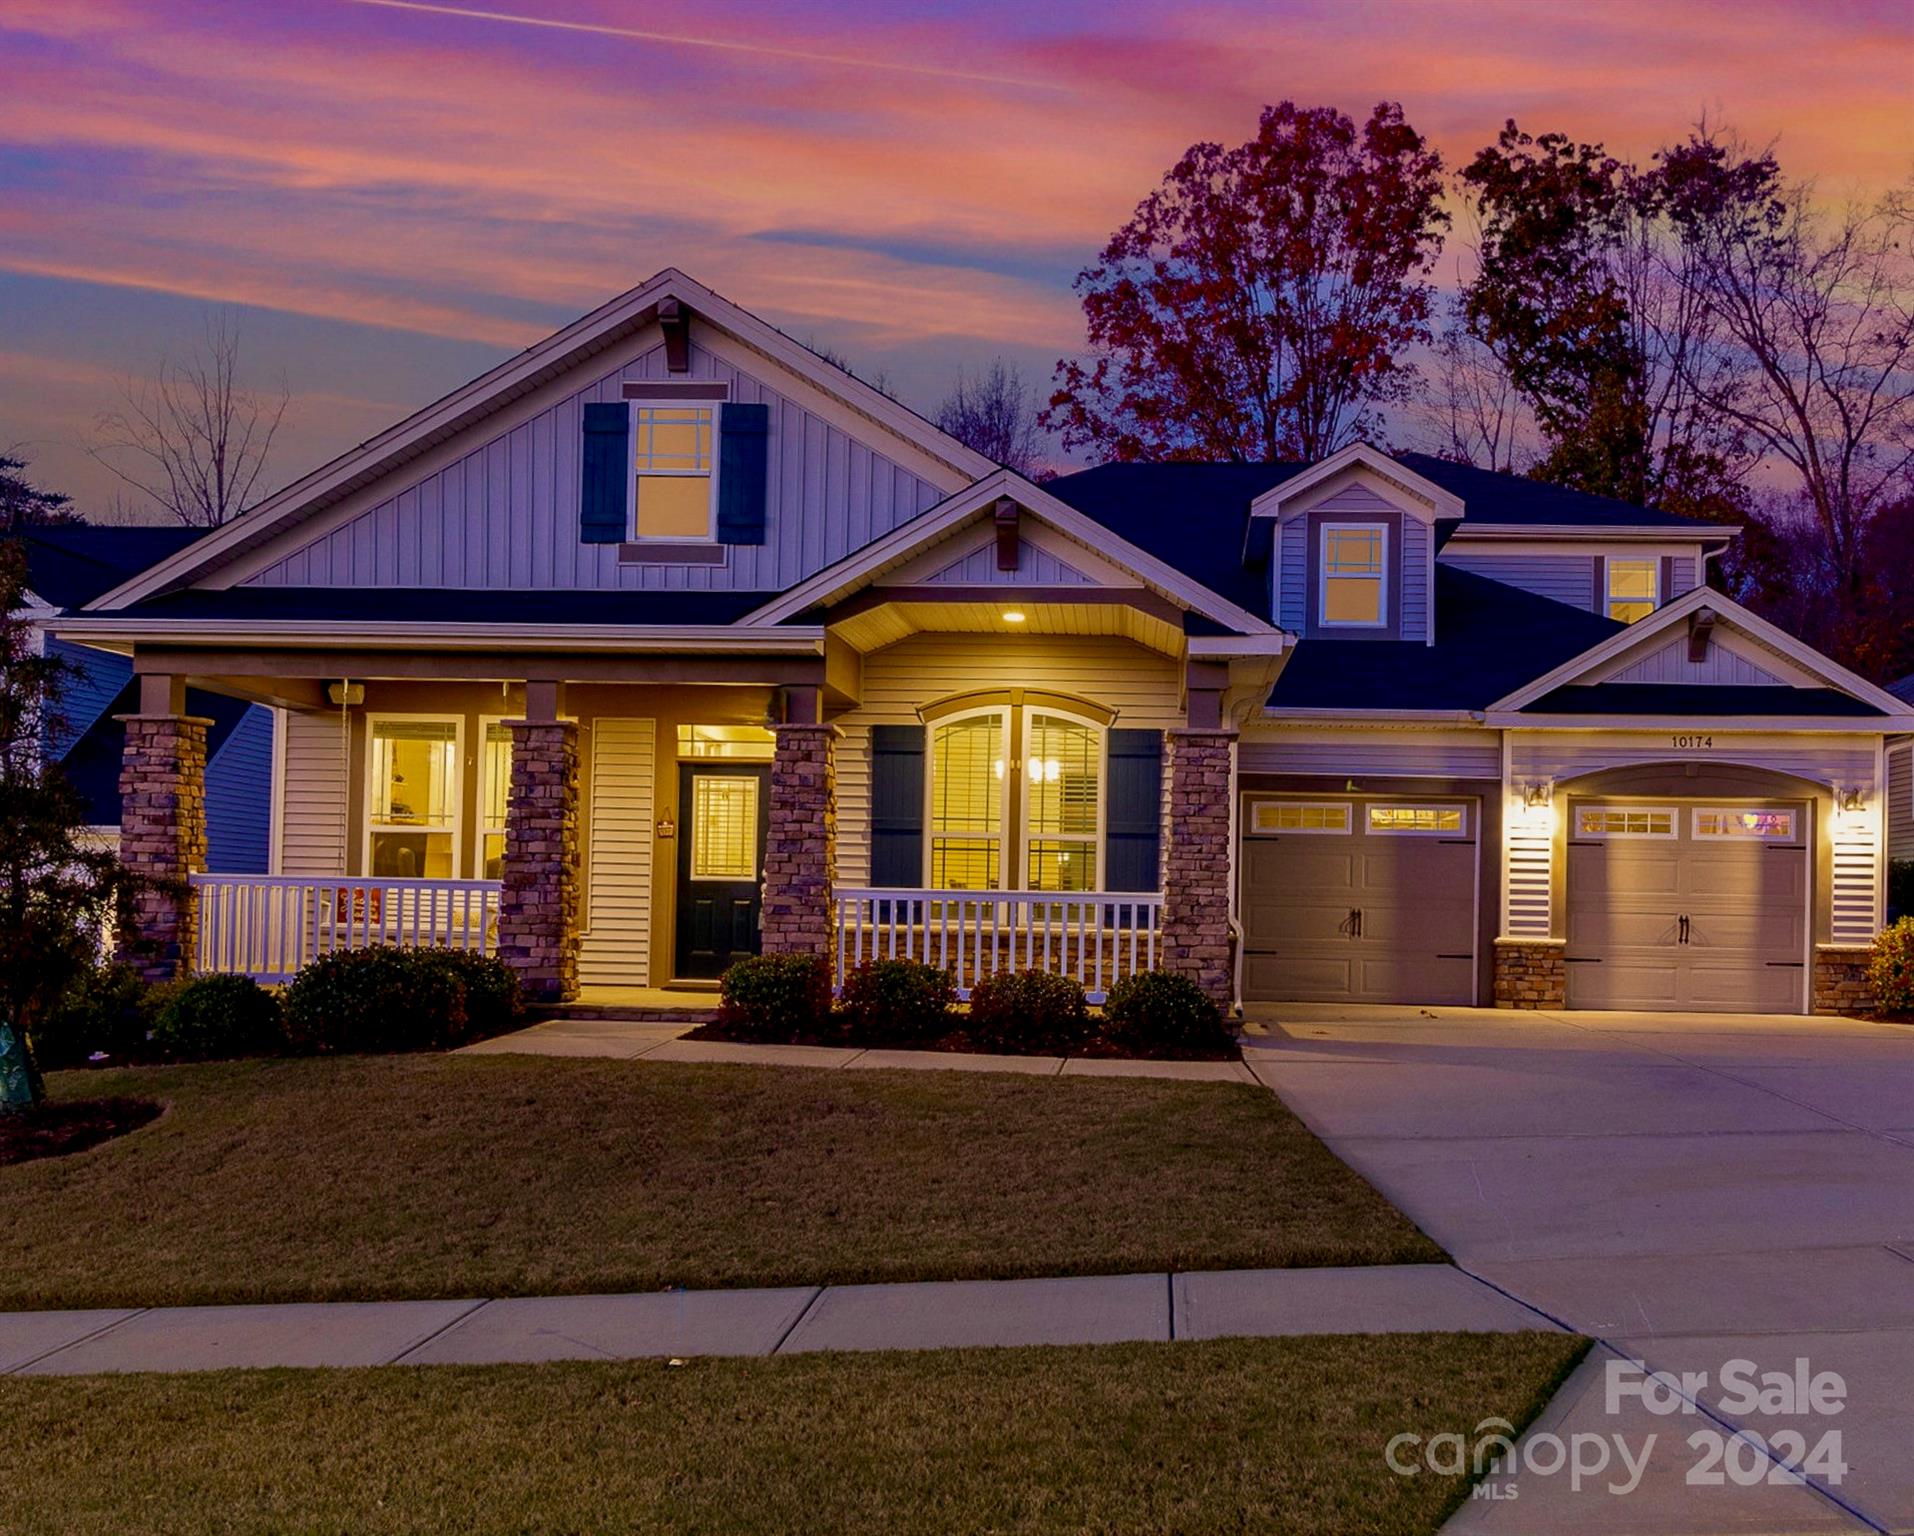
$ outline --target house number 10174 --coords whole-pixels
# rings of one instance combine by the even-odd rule
[[[1671,738],[1674,748],[1687,750],[1712,749],[1713,743],[1712,735],[1688,734],[1674,734]]]

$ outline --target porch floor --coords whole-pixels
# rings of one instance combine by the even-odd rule
[[[579,999],[570,1003],[535,1006],[528,1011],[533,1018],[543,1022],[617,1021],[638,1024],[677,1023],[689,1027],[715,1019],[720,997],[715,985],[708,987],[689,985],[658,987],[626,987],[590,986],[581,988]]]

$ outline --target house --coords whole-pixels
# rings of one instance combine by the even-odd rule
[[[39,627],[40,646],[67,664],[57,711],[48,724],[46,748],[86,800],[89,832],[97,844],[117,845],[122,815],[120,787],[125,731],[118,717],[137,709],[138,691],[130,658],[54,637]],[[229,696],[192,689],[186,701],[190,713],[206,720],[206,871],[266,872],[271,838],[269,789],[273,746],[273,711]],[[193,541],[197,531],[181,527],[62,525],[22,529],[19,538],[27,558],[27,613],[40,621],[83,604]]]
[[[541,999],[711,980],[741,953],[816,951],[841,969],[874,954],[916,954],[974,978],[1004,964],[1069,968],[1095,993],[1152,964],[1189,974],[1220,1000],[1334,999],[1532,1006],[1811,1010],[1852,1004],[1884,904],[1888,740],[1914,728],[1914,710],[1702,585],[1732,529],[1360,444],[1315,465],[1110,465],[1039,485],[999,467],[678,271],[668,270],[55,621],[63,639],[129,656],[141,694],[126,740],[125,856],[146,868],[193,874],[191,901],[151,900],[141,919],[161,971],[183,964],[281,977],[318,948],[366,940],[494,945]],[[269,876],[207,873],[195,807],[205,751],[189,688],[278,709]]]

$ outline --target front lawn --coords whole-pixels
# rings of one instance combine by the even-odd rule
[[[0,1417],[9,1451],[5,1497],[7,1528],[84,1534],[158,1530],[183,1536],[258,1530],[401,1532],[871,1532],[1288,1531],[1324,1535],[1433,1532],[1467,1492],[1462,1479],[1391,1473],[1384,1449],[1397,1432],[1464,1434],[1492,1415],[1526,1425],[1581,1356],[1586,1341],[1559,1334],[1398,1335],[689,1362],[260,1372],[0,1381]]]
[[[7,1235],[0,1309],[636,1291],[649,1289],[1441,1260],[1438,1248],[1260,1088],[1218,1083],[664,1064],[535,1058],[410,1056],[266,1061],[50,1075],[55,1099],[123,1095],[165,1102],[158,1121],[80,1154],[0,1167],[0,1227]]]

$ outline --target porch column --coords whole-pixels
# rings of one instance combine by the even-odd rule
[[[142,882],[133,897],[131,920],[120,936],[119,955],[150,982],[166,981],[190,971],[196,951],[197,906],[185,879],[203,869],[207,852],[204,781],[209,720],[185,715],[183,680],[147,674],[141,678],[140,713],[118,717],[126,731],[119,785],[122,803],[119,858]]]
[[[1162,963],[1164,970],[1189,977],[1225,1010],[1233,1003],[1233,984],[1229,923],[1231,852],[1229,844],[1233,787],[1232,749],[1237,733],[1227,729],[1183,729],[1167,732],[1169,763],[1169,808],[1165,841]]]
[[[578,817],[578,725],[557,717],[555,686],[548,697],[536,684],[527,684],[527,718],[504,722],[512,732],[512,765],[506,816],[497,952],[517,976],[526,999],[536,1003],[572,1002],[578,995],[580,848]]]
[[[766,954],[809,953],[829,956],[834,946],[833,888],[836,874],[836,794],[834,748],[841,731],[834,725],[805,721],[773,726],[776,742],[769,787],[769,827],[764,870],[762,950]]]

